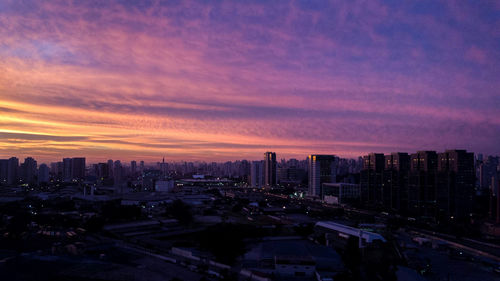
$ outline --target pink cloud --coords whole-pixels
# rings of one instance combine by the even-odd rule
[[[470,61],[479,64],[486,64],[487,62],[487,55],[485,51],[480,49],[477,47],[473,46],[468,49],[465,54],[465,58]]]
[[[374,150],[388,152],[393,148],[410,150],[430,144],[440,147],[444,144],[492,150],[493,131],[500,127],[500,121],[494,118],[497,108],[490,106],[499,99],[490,92],[477,91],[493,84],[489,80],[471,75],[475,69],[463,70],[451,54],[429,59],[428,49],[415,44],[410,34],[402,36],[404,55],[397,59],[391,44],[399,43],[373,27],[384,23],[401,22],[413,26],[422,24],[434,47],[443,54],[465,45],[462,33],[431,16],[410,16],[402,12],[394,14],[389,7],[372,4],[339,5],[334,23],[322,30],[324,22],[332,15],[321,10],[307,10],[290,3],[287,14],[268,25],[250,21],[253,17],[266,19],[269,14],[266,6],[259,4],[247,6],[230,2],[222,3],[219,11],[212,7],[183,2],[180,7],[152,7],[142,10],[109,4],[102,8],[80,3],[51,3],[42,3],[37,11],[10,14],[0,18],[0,46],[8,46],[0,51],[0,68],[4,74],[0,76],[0,105],[15,111],[5,112],[0,128],[61,136],[81,131],[88,139],[75,141],[43,141],[44,145],[59,155],[72,150],[83,151],[96,158],[104,149],[131,157],[144,152],[149,158],[167,152],[173,156],[236,158],[258,155],[266,146],[281,150],[281,154],[293,156],[327,152],[350,156]],[[42,153],[28,140],[23,144],[4,143],[4,152]],[[475,45],[466,51],[466,58],[477,63],[487,63],[489,52]],[[359,32],[368,44],[352,42],[345,32]],[[225,16],[236,14],[232,24],[211,18],[219,13]],[[175,18],[188,8],[197,16]],[[301,21],[309,28],[297,37]],[[173,142],[163,146],[156,138],[169,139]],[[239,17],[248,18],[248,22],[239,21]]]

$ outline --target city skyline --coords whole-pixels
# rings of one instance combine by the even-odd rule
[[[215,163],[222,164],[227,162],[244,161],[254,162],[262,160],[262,151],[259,155],[255,155],[248,158],[244,158],[236,156],[234,159],[221,159],[217,161],[198,159],[173,159],[165,158],[165,156],[159,156],[159,158],[153,158],[149,161],[145,161],[146,158],[140,156],[132,159],[124,159],[119,157],[115,158],[107,157],[103,156],[98,158],[89,158],[84,155],[64,155],[60,158],[50,158],[49,160],[33,155],[20,156],[18,155],[5,155],[0,157],[2,159],[16,158],[20,161],[31,157],[41,164],[47,164],[59,162],[68,158],[85,158],[88,164],[95,164],[118,160],[123,162],[124,165],[130,166],[132,162],[142,161],[147,165],[154,165],[161,164],[163,160],[166,163]],[[378,154],[388,156],[395,154],[409,154],[428,151],[437,152],[441,152],[451,150],[465,150],[467,149],[455,148],[447,148],[442,150],[430,149],[414,151],[397,151],[383,152],[379,151],[375,152],[370,152],[353,157],[344,157],[335,153],[325,154],[323,155],[329,155],[334,156],[340,159],[360,161],[365,156],[371,154]],[[284,157],[278,152],[266,152],[263,154],[272,153],[276,154],[276,162],[279,163],[283,160],[287,161],[292,160],[307,161],[311,155],[318,155],[316,154],[300,155],[297,157]],[[489,154],[477,153],[473,151],[468,151],[474,154],[475,159],[478,160],[478,158],[485,159],[488,157],[498,157],[498,154]]]
[[[65,156],[48,160],[38,157],[35,155],[22,156],[14,155],[7,155],[0,158],[6,160],[12,158],[18,159],[19,163],[26,159],[33,159],[40,164],[50,164],[61,163],[66,159],[85,159],[87,166],[102,163],[108,163],[111,161],[119,161],[125,166],[130,167],[133,161],[136,166],[138,162],[142,162],[146,165],[160,166],[164,164],[203,163],[208,164],[213,163],[222,164],[230,162],[246,161],[250,163],[255,162],[261,162],[263,167],[267,154],[272,154],[276,155],[276,162],[277,164],[290,161],[308,161],[311,156],[319,155],[320,154],[310,154],[303,157],[282,157],[279,152],[274,152],[266,151],[264,154],[264,161],[262,161],[262,151],[259,156],[253,156],[249,158],[244,158],[224,159],[217,161],[212,161],[184,159],[170,159],[163,156],[160,158],[154,158],[150,161],[145,161],[141,157],[130,159],[103,157],[96,159],[89,158],[84,155]],[[391,159],[386,157],[396,157],[393,155],[408,154],[406,155],[417,154],[421,152],[430,152],[439,153],[449,151],[467,151],[466,149],[456,148],[447,148],[442,150],[430,149],[413,151],[371,152],[360,155],[356,157],[343,157],[340,155],[333,153],[320,155],[321,156],[330,156],[335,158],[363,163],[366,155],[380,155],[386,158],[386,162]],[[491,155],[487,154],[477,153],[473,151],[468,151],[474,155],[474,159],[481,162],[489,157],[500,157],[500,155],[492,154]]]
[[[497,116],[500,103],[498,74],[500,58],[499,5],[493,2],[471,3],[432,2],[422,3],[375,2],[345,4],[321,2],[239,3],[219,2],[213,5],[195,1],[166,4],[122,2],[90,3],[1,1],[0,9],[0,158],[15,156],[21,159],[31,156],[42,162],[58,161],[64,157],[86,156],[90,163],[109,159],[157,161],[166,155],[171,160],[225,161],[238,159],[259,160],[263,151],[276,151],[280,158],[304,158],[313,153],[353,158],[373,152],[461,149],[491,155],[499,155],[500,121]]]

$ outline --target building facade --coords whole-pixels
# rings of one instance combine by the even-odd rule
[[[309,167],[308,194],[311,196],[322,198],[322,184],[327,183],[332,183],[336,182],[336,169],[335,165],[336,157],[333,155],[309,155],[308,159],[309,163]]]

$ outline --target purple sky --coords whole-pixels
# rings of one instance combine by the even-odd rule
[[[258,159],[267,150],[276,151],[279,158],[302,158],[311,153],[329,153],[351,158],[369,152],[413,151],[428,149],[460,148],[487,154],[500,154],[500,1],[492,1],[170,1],[72,1],[8,1],[0,1],[0,156],[34,156],[41,160],[51,161],[66,156],[87,156],[90,160],[119,159],[154,160],[164,156],[171,160],[205,160]]]

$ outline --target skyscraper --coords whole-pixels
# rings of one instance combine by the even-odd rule
[[[19,166],[19,162],[18,158],[14,157],[10,157],[8,161],[7,176],[7,183],[10,184],[14,184],[18,183],[19,176],[18,174]]]
[[[134,159],[132,162],[131,160],[131,174],[135,175],[137,172],[137,163]]]
[[[83,157],[78,157],[76,158],[72,158],[71,172],[72,178],[73,179],[81,180],[85,178],[86,159]]]
[[[417,153],[411,154],[409,179],[408,198],[409,202],[408,203],[410,213],[414,215],[419,215],[431,217],[435,217],[437,209],[436,204],[437,190],[436,185],[437,161],[438,157],[436,151],[418,151]]]
[[[38,173],[38,183],[47,183],[49,180],[49,168],[46,164],[42,164],[39,166]]]
[[[463,150],[447,150],[443,153],[438,153],[438,172],[437,197],[438,217],[447,219],[452,217],[456,220],[468,220],[471,212],[473,200],[475,180],[474,161],[474,154]]]
[[[114,186],[116,187],[120,187],[122,184],[122,176],[123,178],[122,171],[122,166],[120,160],[116,160],[114,163],[113,174],[114,182]]]
[[[114,167],[113,164],[113,160],[109,159],[107,162],[108,167],[109,171],[108,170],[108,175],[111,179],[113,176]]]
[[[0,159],[0,183],[2,184],[7,183],[8,169],[8,159]]]
[[[336,179],[335,158],[337,158],[333,155],[309,155],[309,181],[308,192],[310,196],[322,197],[322,183],[334,183]]]
[[[37,167],[37,161],[31,157],[26,157],[28,158],[25,158],[24,162],[21,166],[21,170],[23,183],[33,184],[36,183]]]
[[[263,171],[264,173],[263,165],[264,167],[263,161],[253,161],[251,162],[250,173],[250,182],[252,187],[256,187],[259,188],[263,186]]]
[[[276,153],[272,152],[265,152],[264,155],[264,184],[267,186],[275,186],[277,183],[277,170]]]
[[[101,181],[109,178],[109,168],[107,163],[98,163],[97,170],[97,176]]]
[[[59,161],[60,162],[52,162],[50,165],[50,172],[56,179],[60,179],[59,180],[63,178],[63,162]]]
[[[397,153],[393,153],[385,156],[385,169],[383,175],[383,196],[384,206],[389,209],[403,212],[407,212],[408,200],[408,174],[410,167],[410,158],[408,154],[399,152]]]
[[[383,203],[382,180],[384,168],[384,161],[385,159],[384,154],[375,153],[371,153],[363,157],[363,165],[362,169],[360,173],[360,180],[362,200],[365,203],[375,205],[379,205]]]
[[[167,178],[168,174],[168,163],[165,162],[165,158],[163,156],[162,162],[159,163],[159,168],[162,174],[162,179],[163,179]]]
[[[67,182],[72,180],[72,159],[70,158],[63,158],[63,180]]]

